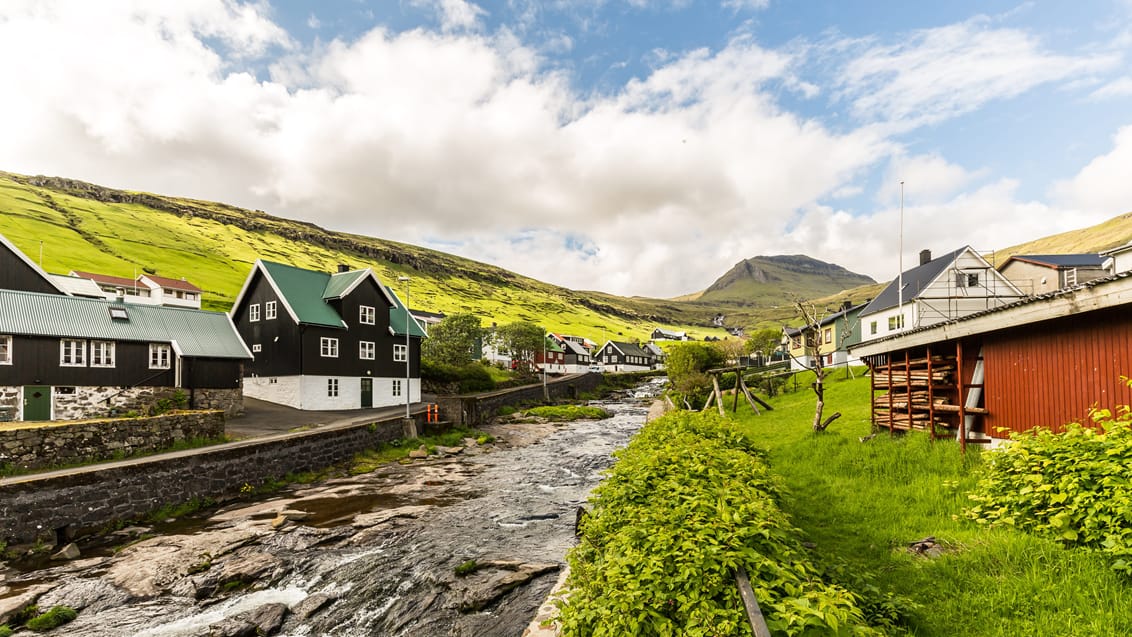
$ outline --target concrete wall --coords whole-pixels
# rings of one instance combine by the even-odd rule
[[[403,436],[401,418],[375,423],[325,427],[310,431],[291,433],[209,447],[46,474],[0,479],[0,540],[11,542],[29,542],[39,538],[54,542],[57,529],[64,529],[64,534],[141,516],[167,504],[184,502],[196,498],[214,498],[238,493],[246,483],[255,486],[288,473],[321,469],[352,458],[355,453]],[[426,426],[418,419],[418,430],[425,434]]]
[[[251,397],[304,410],[345,410],[361,408],[361,377],[305,375],[303,376],[255,377],[244,377],[244,394]],[[393,381],[398,381],[404,390],[405,378],[370,377],[373,383],[372,406],[379,407],[403,405],[405,401],[404,395],[393,396]],[[419,378],[410,378],[410,402],[420,402],[421,386]],[[338,397],[328,397],[328,381],[331,377],[338,379]]]
[[[510,389],[481,394],[461,396],[443,396],[438,398],[438,402],[441,418],[459,425],[476,426],[484,423],[496,415],[500,407],[517,405],[525,402],[536,403],[543,400],[543,385],[539,383]],[[588,373],[584,375],[547,380],[547,392],[551,399],[562,398],[575,398],[581,393],[595,390],[602,380],[602,374]]]
[[[224,434],[224,416],[222,411],[168,414],[152,417],[89,421],[48,426],[26,426],[0,430],[0,463],[24,469],[33,469],[113,458],[115,454],[131,455],[165,449],[180,441],[195,438],[218,438]]]

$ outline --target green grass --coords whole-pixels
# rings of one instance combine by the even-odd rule
[[[826,393],[826,414],[839,410],[844,415],[820,436],[811,431],[814,397],[803,377],[797,390],[770,400],[776,409],[756,417],[742,401],[738,418],[744,430],[769,451],[772,469],[781,476],[788,490],[782,505],[813,544],[819,559],[871,577],[878,587],[919,605],[906,634],[938,636],[987,635],[1048,635],[1112,636],[1132,634],[1132,609],[1126,601],[1132,594],[1132,585],[1113,572],[1104,558],[1084,550],[1076,550],[1008,528],[989,529],[963,519],[962,512],[982,466],[982,454],[975,449],[963,455],[954,441],[931,441],[919,433],[892,439],[886,432],[863,444],[858,438],[869,434],[869,379],[829,383]],[[906,544],[933,535],[949,549],[942,557],[931,559],[908,554]]]
[[[440,434],[408,439],[398,439],[381,445],[375,449],[362,452],[355,455],[352,466],[348,470],[349,474],[356,475],[372,472],[383,465],[407,458],[410,452],[423,445],[431,452],[437,446],[459,446],[464,438],[475,438],[478,444],[487,444],[495,439],[490,435],[474,429],[464,428],[456,428]]]
[[[546,419],[553,422],[563,422],[584,419],[602,419],[612,417],[611,413],[599,407],[575,405],[549,405],[526,409],[525,414]]]

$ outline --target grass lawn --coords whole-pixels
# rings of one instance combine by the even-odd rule
[[[808,541],[815,543],[815,558],[821,562],[845,564],[851,571],[870,577],[879,589],[896,594],[917,605],[905,634],[941,636],[984,635],[1049,635],[1112,636],[1132,634],[1132,583],[1113,572],[1102,556],[1082,549],[1063,549],[1059,544],[1007,528],[988,529],[962,517],[967,492],[975,486],[985,454],[971,449],[965,457],[954,441],[931,441],[919,433],[892,439],[886,432],[863,444],[858,438],[869,434],[869,379],[843,380],[843,370],[826,389],[826,415],[838,410],[844,415],[818,436],[811,431],[815,395],[806,388],[812,377],[798,381],[800,389],[769,400],[776,410],[755,416],[742,400],[738,417],[741,427],[769,452],[772,468],[782,479],[789,493],[782,504]],[[938,558],[927,558],[908,553],[907,544],[932,535],[950,549]]]

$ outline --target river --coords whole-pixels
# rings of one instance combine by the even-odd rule
[[[141,539],[123,548],[45,569],[5,574],[0,583],[0,613],[6,600],[35,597],[41,610],[60,603],[80,610],[78,619],[58,631],[68,635],[171,637],[254,634],[254,628],[291,636],[519,636],[553,585],[574,537],[575,513],[612,461],[611,452],[623,446],[644,422],[652,392],[646,388],[622,400],[598,403],[616,415],[609,419],[562,424],[528,423],[493,425],[485,429],[502,440],[486,446],[473,445],[456,455],[382,467],[371,473],[291,488],[262,499],[242,500],[198,518],[173,521],[147,529],[124,529],[121,537]],[[292,511],[284,522],[279,511]],[[461,565],[472,572],[456,574]]]

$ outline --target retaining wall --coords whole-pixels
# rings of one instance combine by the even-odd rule
[[[63,424],[28,426],[0,429],[0,465],[5,464],[24,469],[33,469],[91,461],[112,459],[117,453],[125,456],[171,448],[176,442],[196,438],[219,439],[225,432],[224,411],[204,411],[166,414],[152,417],[87,421]]]
[[[500,407],[543,401],[544,396],[542,383],[486,393],[460,396],[447,396],[438,398],[438,404],[442,418],[460,425],[474,427],[485,423],[497,414]],[[594,391],[602,381],[602,374],[588,373],[556,379],[547,379],[547,393],[551,399],[576,398],[580,393]]]

